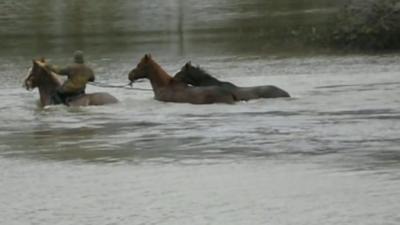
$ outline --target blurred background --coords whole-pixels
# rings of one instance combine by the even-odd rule
[[[346,0],[221,0],[155,0],[151,1],[139,0],[132,1],[124,0],[68,0],[37,0],[33,1],[15,0],[2,0],[0,4],[0,46],[2,50],[0,54],[31,55],[49,54],[71,52],[76,49],[82,49],[93,53],[128,52],[149,52],[169,54],[173,55],[233,53],[237,54],[254,53],[260,54],[279,53],[283,52],[288,54],[312,51],[327,51],[327,46],[321,40],[321,36],[333,29],[337,12],[344,4]]]

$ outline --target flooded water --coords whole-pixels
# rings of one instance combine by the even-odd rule
[[[69,14],[74,4],[82,8],[83,1],[42,1],[2,1],[9,13],[1,15],[0,25],[5,25],[7,19],[15,19],[15,25],[1,26],[4,36],[0,38],[3,50],[0,55],[0,224],[289,224],[400,224],[400,101],[399,54],[371,55],[328,54],[312,48],[298,48],[294,51],[254,47],[270,45],[269,41],[257,38],[247,43],[231,33],[235,31],[229,24],[242,23],[246,27],[252,21],[271,17],[284,18],[296,25],[294,18],[305,17],[302,23],[328,21],[322,17],[319,21],[310,18],[318,14],[329,14],[335,10],[335,4],[318,1],[307,1],[305,5],[259,1],[184,1],[156,1],[150,4],[144,1],[98,1],[95,8],[87,7],[82,15],[82,25],[63,16],[59,20],[54,13]],[[42,109],[37,106],[38,93],[27,91],[20,86],[33,58],[43,54],[55,63],[68,63],[72,51],[78,48],[84,49],[90,64],[95,70],[99,83],[126,84],[128,71],[134,67],[144,53],[149,52],[169,73],[174,74],[188,59],[222,79],[231,81],[241,86],[272,84],[287,90],[293,97],[288,99],[263,99],[229,105],[224,104],[200,105],[155,102],[152,91],[145,91],[89,86],[87,92],[106,91],[116,96],[121,102],[112,106],[73,108],[57,106]],[[179,24],[179,17],[151,15],[166,7],[187,13],[181,30],[171,24]],[[43,14],[28,14],[46,3]],[[46,25],[40,30],[39,22],[27,23],[35,16]],[[135,87],[150,88],[149,82],[140,82]],[[95,18],[100,9],[109,16]],[[272,29],[266,22],[257,26]],[[254,37],[256,31],[246,30]],[[263,13],[267,7],[270,13]]]

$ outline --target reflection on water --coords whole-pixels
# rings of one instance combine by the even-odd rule
[[[110,1],[106,0],[70,1],[59,0],[55,1],[45,0],[26,1],[20,0],[7,0],[0,3],[0,30],[2,34],[0,46],[9,52],[29,54],[45,54],[49,52],[69,52],[74,49],[95,50],[105,52],[109,51],[142,49],[141,46],[151,43],[160,43],[159,49],[166,48],[174,54],[183,54],[201,50],[197,44],[206,47],[213,43],[212,49],[216,47],[221,51],[255,51],[273,49],[278,44],[279,48],[290,49],[303,39],[311,37],[319,30],[328,28],[334,12],[345,0],[330,1],[321,0],[293,1],[289,0],[279,1],[252,0],[248,1],[237,0],[223,1],[218,0],[196,1],[169,0],[165,1],[158,0],[149,2],[142,0],[129,1],[125,0]]]

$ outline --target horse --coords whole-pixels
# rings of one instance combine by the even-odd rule
[[[181,69],[174,77],[175,80],[188,84],[199,87],[210,86],[218,86],[232,92],[236,99],[245,101],[253,99],[264,98],[269,98],[290,97],[289,93],[284,90],[272,85],[257,86],[251,87],[239,87],[230,82],[221,81],[211,75],[204,70],[199,67],[192,66],[191,62],[187,62]]]
[[[56,95],[58,89],[62,84],[62,82],[58,75],[54,73],[47,69],[45,59],[38,60],[32,60],[33,65],[28,74],[28,76],[24,79],[23,86],[28,90],[32,90],[37,87],[39,91],[40,99],[40,104],[42,107],[52,105],[63,104],[60,102],[56,102],[54,99],[54,95]],[[119,102],[115,97],[107,93],[97,92],[98,93],[85,94],[79,95],[75,97],[70,98],[67,102],[66,106],[81,106],[100,105],[104,105],[111,104]]]
[[[209,87],[192,87],[184,83],[174,79],[158,64],[152,59],[151,55],[146,54],[140,61],[135,68],[130,71],[128,77],[131,82],[131,84],[137,80],[145,78],[149,79],[154,93],[154,98],[159,101],[181,103],[202,104],[225,103],[231,104],[235,102],[234,96],[228,91],[220,87],[215,86]]]

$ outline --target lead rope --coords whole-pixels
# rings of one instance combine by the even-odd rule
[[[98,82],[89,82],[88,84],[93,86],[105,88],[120,88],[129,90],[133,90],[148,91],[152,91],[152,89],[140,88],[138,88],[132,87],[132,83],[129,83],[125,85],[112,85],[104,83]]]

